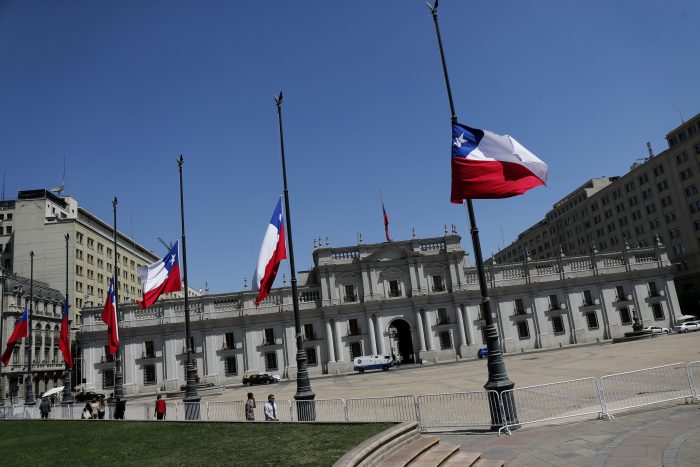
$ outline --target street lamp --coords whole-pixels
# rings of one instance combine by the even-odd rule
[[[32,322],[33,302],[34,298],[33,293],[33,266],[34,252],[30,251],[30,289],[29,306],[27,324],[28,343],[27,350],[27,374],[25,384],[26,389],[25,398],[25,405],[35,405],[36,403],[33,392],[32,361],[32,349],[33,345],[32,340]]]

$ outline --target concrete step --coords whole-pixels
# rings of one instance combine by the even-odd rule
[[[474,462],[473,467],[503,467],[506,463],[502,460],[496,460],[480,459],[475,463]]]
[[[459,446],[441,442],[438,444],[425,451],[417,457],[410,463],[409,467],[438,467],[447,459],[456,452],[458,451]]]
[[[397,450],[393,452],[388,456],[384,458],[381,462],[377,464],[380,467],[404,467],[408,465],[416,458],[423,453],[439,443],[439,439],[433,438],[420,437]]]
[[[481,453],[473,452],[457,451],[443,462],[439,467],[469,467],[473,465],[480,459]]]

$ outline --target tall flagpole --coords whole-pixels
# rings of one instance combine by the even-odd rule
[[[184,162],[184,158],[181,154],[178,160],[180,195],[181,227],[183,276],[184,286],[184,303],[187,357],[186,364],[186,391],[183,400],[185,403],[185,416],[186,420],[200,420],[200,407],[199,403],[201,399],[198,393],[196,379],[196,371],[193,362],[193,354],[194,352],[190,320],[190,313],[188,291],[188,284],[185,229],[184,212],[184,203],[183,184],[182,167]]]
[[[0,265],[0,346],[4,344],[4,337],[3,333],[4,327],[4,300],[6,284],[6,274],[4,268]],[[0,362],[0,407],[4,406],[5,402],[4,397],[4,383],[2,373],[2,365]]]
[[[119,292],[118,281],[119,277],[118,260],[118,242],[117,219],[117,208],[118,200],[116,196],[112,200],[113,208],[113,242],[114,256],[113,260],[114,294],[114,306],[116,311],[115,316],[115,325],[119,330]],[[115,385],[114,396],[117,401],[117,404],[126,402],[124,398],[123,379],[122,356],[122,346],[120,342],[116,352],[115,361]]]
[[[481,296],[481,307],[483,318],[485,322],[484,333],[488,350],[488,380],[484,387],[488,391],[494,391],[499,395],[508,390],[513,389],[514,384],[508,377],[498,336],[498,332],[493,321],[481,248],[478,229],[471,199],[466,199],[465,204],[468,215]],[[489,393],[489,402],[492,421],[492,430],[497,430],[506,423],[512,428],[516,428],[518,424],[516,409],[512,393],[508,392],[502,396],[503,406],[503,413],[500,409],[498,398]],[[439,0],[435,0],[434,5],[428,4],[434,21],[443,71],[451,113],[451,124],[457,123],[457,118],[447,68],[437,15]]]
[[[70,373],[71,371],[66,362],[63,381],[64,387],[62,397],[62,404],[74,404],[74,399],[71,388],[71,377]],[[66,287],[65,302],[66,314],[68,317],[70,306],[68,289],[69,285],[69,235],[67,232],[65,236],[66,246],[66,270],[65,268]],[[68,320],[68,342],[70,351],[72,352],[70,333],[70,320]],[[66,361],[65,354],[64,356],[64,362]]]
[[[311,388],[307,366],[307,355],[303,346],[303,335],[301,329],[297,283],[294,260],[292,233],[292,224],[286,173],[286,168],[282,120],[282,91],[275,98],[277,108],[281,151],[285,206],[290,266],[291,283],[297,352],[296,356],[297,366],[297,391],[294,397],[297,402],[298,420],[303,421],[315,421],[315,405],[314,401],[315,395]]]
[[[30,250],[30,289],[29,306],[27,324],[28,335],[27,342],[27,374],[25,384],[26,389],[25,396],[25,405],[35,405],[36,403],[33,391],[32,362],[32,352],[33,348],[32,333],[32,317],[34,296],[33,295],[33,270],[34,252]]]

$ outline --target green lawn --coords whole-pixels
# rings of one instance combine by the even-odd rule
[[[80,466],[141,465],[145,466],[162,465],[224,465],[329,466],[349,450],[366,439],[390,427],[392,423],[379,423],[350,425],[330,424],[222,423],[125,422],[113,421],[52,421],[33,420],[29,421],[0,421],[0,464],[7,466],[23,465]]]

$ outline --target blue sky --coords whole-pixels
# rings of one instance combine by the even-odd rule
[[[457,224],[465,248],[471,249],[464,207],[450,204],[450,117],[431,15],[422,0],[332,2],[326,1],[149,1],[69,2],[0,0],[0,160],[6,177],[5,198],[13,198],[18,190],[54,186],[61,181],[64,156],[67,162],[66,191],[90,211],[110,221],[112,196],[119,196],[119,228],[159,254],[166,253],[156,238],[172,241],[180,237],[177,156],[184,154],[189,285],[221,292],[242,289],[244,275],[250,281],[263,235],[282,187],[274,93],[285,91],[284,122],[296,265],[299,271],[312,266],[313,238],[328,236],[331,246],[353,245],[360,231],[366,243],[384,240],[379,191],[382,187],[394,239],[409,239],[413,226],[420,237],[443,235],[443,224]],[[660,153],[666,132],[700,111],[700,66],[697,37],[700,3],[690,0],[638,1],[517,1],[487,2],[442,0],[440,21],[457,111],[462,123],[513,136],[550,165],[549,184],[515,198],[474,202],[485,256],[543,217],[553,203],[592,177],[623,174],[637,158],[645,157],[647,140]]]

